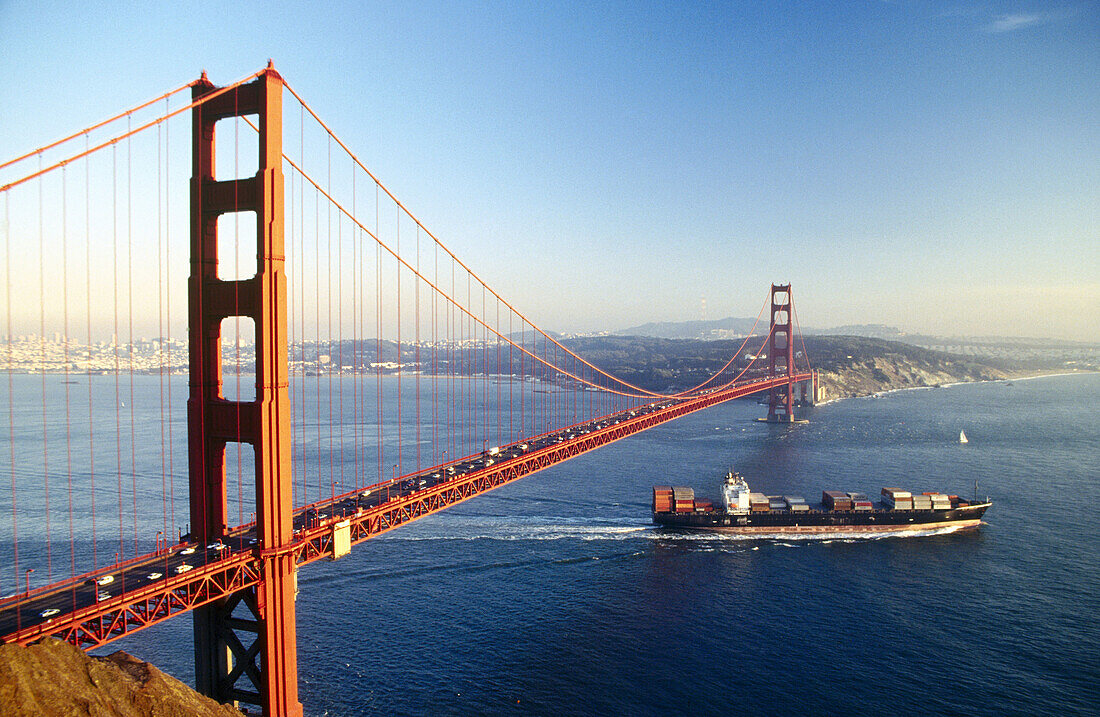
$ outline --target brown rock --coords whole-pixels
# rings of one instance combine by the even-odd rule
[[[205,697],[151,665],[120,651],[105,657],[90,657],[76,647],[52,638],[41,643],[27,647],[9,644],[0,645],[0,712],[6,717],[109,717],[192,717],[203,716],[240,717],[241,712]]]

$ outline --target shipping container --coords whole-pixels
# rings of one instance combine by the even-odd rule
[[[852,502],[847,493],[839,491],[825,490],[822,496],[822,503],[827,509],[840,510],[850,510],[852,506]]]
[[[654,486],[653,491],[653,512],[658,513],[667,513],[672,512],[673,503],[672,492],[672,488],[667,486]]]

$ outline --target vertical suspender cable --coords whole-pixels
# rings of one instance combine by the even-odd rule
[[[307,389],[305,365],[306,359],[306,308],[305,304],[306,264],[305,182],[299,181],[298,194],[299,247],[298,258],[298,286],[300,314],[299,347],[300,363],[300,374],[299,379],[301,387],[299,397],[301,418],[299,428],[301,439],[301,465],[299,481],[302,494],[302,505],[308,504],[308,470],[307,443],[305,433],[307,426]],[[305,163],[304,150],[304,108],[300,108],[300,144],[299,155],[303,168]]]
[[[320,315],[320,289],[321,285],[320,262],[320,220],[319,216],[320,198],[320,192],[315,190],[314,194],[315,210],[315,247],[316,251],[315,274],[315,290],[314,294],[315,306],[315,329],[316,333],[315,350],[315,363],[320,368],[320,352],[321,348],[320,335],[321,328]],[[318,369],[317,372],[315,388],[316,399],[315,410],[317,419],[316,442],[317,473],[318,499],[323,495],[323,473],[321,469],[322,461],[321,451],[322,439],[321,408],[321,390],[322,378]]]
[[[91,332],[91,248],[90,193],[90,155],[85,158],[85,275],[86,343],[90,354],[93,343]],[[93,543],[96,539],[96,518],[95,463],[93,415],[93,398],[90,360],[85,366],[85,370],[88,393],[88,465],[89,485],[92,519]],[[85,133],[86,149],[89,145],[89,139]]]
[[[420,381],[421,370],[420,363],[420,271],[420,235],[419,226],[417,226],[415,240],[416,262],[416,277],[414,277],[414,310],[415,328],[414,334],[415,346],[415,368],[414,379],[416,399],[416,468],[418,474],[421,470],[421,448],[420,444],[421,436]]]
[[[326,202],[327,225],[326,238],[326,245],[327,253],[326,264],[327,272],[325,277],[327,302],[326,309],[327,339],[327,353],[329,357],[329,362],[326,366],[325,374],[327,387],[328,431],[329,474],[330,484],[330,494],[334,494],[334,464],[335,458],[333,424],[333,397],[331,360],[334,353],[332,343],[333,339],[332,316],[332,211],[331,202]],[[326,189],[330,195],[332,188],[331,173],[331,137],[328,141],[327,183]]]
[[[402,376],[403,358],[401,336],[401,267],[400,261],[395,261],[396,285],[396,351],[397,373],[397,462],[394,477],[403,474],[404,468],[403,464],[402,413],[403,396],[402,391]],[[400,256],[400,212],[396,213],[396,237],[395,242],[397,255]]]
[[[511,443],[519,437],[514,434],[513,422],[514,410],[513,395],[513,391],[515,379],[515,374],[513,362],[513,323],[514,313],[509,309],[508,316],[509,329],[508,334],[509,338],[508,347],[508,387],[509,409],[509,429],[507,442]]]
[[[63,340],[65,423],[65,437],[70,533],[73,534],[74,519],[72,479],[72,458],[70,409],[69,356],[68,267],[67,167],[63,167],[61,172],[62,186],[61,230],[62,250],[62,294],[63,316]],[[93,532],[93,547],[95,543],[95,537]]]
[[[436,454],[440,454],[443,463],[438,434],[439,425],[438,400],[438,369],[437,360],[438,338],[437,312],[438,306],[438,291],[432,290],[432,356],[431,360],[432,372],[432,462]],[[439,287],[438,276],[438,246],[434,244],[433,267],[433,283]]]
[[[292,426],[294,421],[296,407],[301,401],[294,379],[290,373],[294,364],[295,347],[298,342],[298,331],[296,293],[297,283],[294,273],[297,269],[296,226],[295,185],[296,177],[294,172],[287,172],[284,167],[284,174],[289,180],[289,190],[286,195],[289,199],[289,218],[286,224],[287,230],[286,240],[288,261],[285,266],[287,279],[288,348],[288,393]],[[294,503],[298,498],[298,481],[300,477],[294,467],[296,459],[292,428],[291,451],[291,462],[292,480],[291,489],[292,507],[297,507]],[[259,357],[258,335],[256,336],[257,360]],[[284,159],[282,165],[289,165]]]
[[[46,408],[47,404],[46,387],[46,373],[41,372],[42,414],[43,477],[45,520],[47,536],[47,566],[48,576],[52,581],[52,541],[49,480],[50,476],[48,456],[48,429]],[[46,358],[45,337],[45,245],[44,232],[43,185],[44,179],[40,178],[38,182],[38,225],[39,253],[40,326],[39,341],[43,364]],[[75,557],[73,540],[70,536],[70,555],[73,575],[75,575]],[[40,154],[39,163],[41,169],[42,160]]]
[[[376,242],[375,277],[376,296],[375,305],[376,324],[377,398],[377,422],[378,444],[377,448],[378,464],[378,483],[384,481],[384,440],[382,424],[383,420],[382,345],[382,333],[381,324],[382,310],[381,299],[382,295],[381,286],[382,277],[381,262],[381,244]],[[375,236],[379,235],[380,220],[379,213],[379,185],[375,183],[376,192],[375,201],[376,212],[375,225]]]
[[[12,302],[10,212],[10,194],[4,193],[5,212],[4,217],[5,261],[6,272],[6,329],[8,354],[7,371],[8,384],[9,442],[10,477],[12,497],[12,534],[13,566],[14,572],[12,593],[18,592],[19,560],[16,481],[14,427],[14,358],[12,318]],[[48,552],[50,536],[47,530],[46,539]]]
[[[352,280],[351,301],[352,317],[352,355],[351,360],[352,370],[352,409],[354,477],[355,489],[358,493],[359,481],[360,420],[359,399],[359,373],[360,359],[358,348],[360,338],[358,317],[361,313],[361,303],[358,299],[359,284],[358,280],[362,262],[358,256],[360,232],[354,224],[351,228],[352,234],[350,242],[352,254],[351,262]],[[352,165],[351,170],[352,215],[358,217],[356,203],[356,167]],[[342,366],[342,382],[345,374]]]
[[[119,354],[118,339],[120,334],[119,313],[119,257],[118,204],[117,152],[116,146],[112,144],[112,184],[113,188],[112,211],[112,243],[113,259],[112,263],[113,277],[113,324],[112,345],[114,364],[115,394],[114,399],[115,417],[117,492],[119,527],[119,550],[122,550],[124,533],[122,503],[122,431],[121,408],[122,404],[120,379],[121,365]]]
[[[169,188],[171,184],[169,129],[170,123],[165,122],[165,129],[165,234],[165,251],[166,273],[171,265],[171,231]],[[172,364],[172,335],[171,290],[166,290],[165,308],[167,319],[167,360],[168,368],[167,414],[170,420],[173,415]],[[171,520],[165,534],[165,542],[176,527],[174,501],[174,433],[169,422],[168,441],[169,508]],[[170,102],[165,98],[165,113],[167,114]]]
[[[239,233],[240,206],[239,201],[239,183],[234,181],[234,200],[233,207],[234,229],[234,313],[235,387],[235,400],[239,406],[241,399],[241,353],[239,280],[241,276],[239,262],[240,258]],[[243,490],[243,470],[242,461],[243,449],[241,437],[241,410],[235,412],[236,420],[236,436],[235,447],[237,455],[238,511],[238,525],[243,524],[243,507],[244,503]],[[239,159],[239,93],[234,93],[234,180],[240,178]],[[261,239],[257,228],[256,242],[258,246]],[[254,323],[254,341],[256,327]]]
[[[134,394],[134,367],[133,292],[133,192],[132,169],[132,138],[128,137],[126,141],[127,145],[127,258],[127,288],[129,349],[128,354],[129,386],[129,409],[131,476],[133,510],[134,552],[136,556],[138,533],[137,519],[136,448]],[[124,552],[120,550],[119,558],[123,558]]]
[[[162,183],[164,179],[162,172],[162,156],[161,129],[159,124],[157,130],[157,180],[156,184],[157,202],[157,303],[158,337],[157,365],[159,396],[158,404],[160,423],[160,446],[162,493],[162,533],[168,535],[168,483],[166,445],[165,348],[164,301],[164,275],[166,271],[164,249],[164,224]],[[89,288],[89,346],[90,344],[90,286]],[[85,262],[90,267],[90,254]],[[91,396],[90,378],[89,380],[89,399]],[[91,412],[89,407],[89,423],[91,418]]]
[[[355,461],[355,488],[357,493],[360,485],[360,453],[363,441],[363,416],[361,382],[361,367],[363,362],[362,343],[362,317],[363,313],[362,292],[362,274],[364,261],[362,254],[362,230],[353,224],[352,249],[352,265],[353,287],[352,292],[353,320],[353,413]],[[356,177],[357,169],[353,163],[351,167],[352,183],[352,202],[353,214],[357,217]]]
[[[344,331],[343,322],[343,274],[344,270],[342,229],[343,223],[342,215],[337,214],[337,347],[336,358],[339,365],[336,371],[337,375],[338,403],[337,419],[339,427],[339,472],[340,476],[339,485],[344,486],[344,412],[343,389],[344,383],[343,376],[344,366],[343,357]],[[335,489],[333,489],[333,498],[335,498]]]
[[[496,437],[494,442],[498,445],[509,442],[501,440],[502,418],[502,411],[503,409],[501,401],[502,396],[501,373],[500,312],[500,303],[498,298],[495,302],[496,315],[495,322],[496,344],[496,396],[497,422]]]

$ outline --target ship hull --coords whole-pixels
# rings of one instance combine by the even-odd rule
[[[933,530],[945,528],[966,529],[979,527],[983,514],[990,504],[985,503],[945,510],[883,510],[849,511],[816,510],[803,512],[773,511],[742,514],[732,514],[721,511],[680,513],[653,513],[654,523],[662,527],[733,534],[754,535],[790,534],[801,535],[857,533],[894,533]]]

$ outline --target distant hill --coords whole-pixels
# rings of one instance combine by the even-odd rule
[[[844,336],[806,336],[805,346],[814,368],[821,370],[830,397],[865,395],[888,389],[936,385],[949,382],[1006,378],[1023,372],[1026,368],[1015,362],[949,354],[903,343],[868,337]],[[659,391],[682,390],[699,384],[720,369],[741,344],[739,340],[707,341],[696,339],[666,339],[636,336],[605,336],[568,339],[566,345],[610,373],[643,388]],[[731,369],[735,373],[747,367],[753,351],[759,349],[759,340],[755,340],[741,352]],[[758,361],[748,370],[747,377],[761,375],[767,363]],[[804,366],[800,341],[795,347],[798,353],[796,362]]]
[[[688,339],[719,340],[746,336],[753,327],[754,319],[729,317],[723,319],[704,321],[700,320],[676,322],[652,322],[613,332],[615,336],[636,336],[672,339]],[[842,335],[905,341],[905,334],[897,328],[880,324],[864,324],[860,325],[849,325],[827,329],[803,328],[805,335]],[[761,318],[756,334],[767,334],[768,318]]]
[[[701,320],[677,322],[652,322],[614,332],[613,335],[626,336],[636,336],[671,339],[694,339],[715,340],[747,335],[753,326],[755,320],[729,317],[723,319],[703,321]],[[762,319],[759,326],[767,326],[767,320]]]
[[[822,330],[809,327],[803,327],[804,333],[810,335],[850,336],[880,339],[910,343],[907,339],[907,334],[895,327],[879,324],[861,324],[857,325],[846,325]]]

